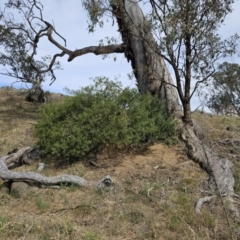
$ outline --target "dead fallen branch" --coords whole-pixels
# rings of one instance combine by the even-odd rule
[[[208,196],[200,198],[197,202],[195,207],[195,211],[197,214],[201,214],[201,211],[200,211],[203,204],[207,202],[209,202],[214,198],[217,196],[215,195],[211,196]]]
[[[38,167],[37,172],[40,172],[44,169],[46,165],[43,163],[38,163]]]
[[[4,159],[0,158],[0,177],[2,180],[21,181],[32,181],[38,184],[43,185],[53,185],[68,184],[72,184],[80,186],[84,186],[87,184],[86,180],[80,177],[74,175],[70,175],[64,174],[59,176],[51,177],[47,177],[35,172],[16,172],[10,171],[5,163]]]
[[[48,186],[51,187],[62,185],[62,184],[67,185],[72,185],[83,186],[92,185],[85,180],[85,179],[75,175],[62,174],[62,175],[50,177],[47,177],[41,174],[34,172],[20,172],[10,171],[8,167],[10,166],[12,168],[24,164],[30,164],[32,160],[29,153],[34,149],[30,147],[25,147],[6,156],[0,157],[0,178],[5,181],[12,182],[24,182],[30,185],[36,185],[40,187]],[[103,189],[104,187],[112,185],[113,181],[109,175],[108,175],[96,183],[96,187],[99,189]],[[38,170],[39,172],[44,166],[44,164],[40,164]]]
[[[0,159],[0,178],[5,181],[13,181],[33,182],[41,186],[50,186],[66,184],[68,185],[87,186],[88,182],[83,178],[79,177],[75,175],[69,175],[65,174],[57,176],[51,177],[47,177],[38,173],[32,172],[14,172],[9,170],[6,165],[3,159],[1,157]],[[107,186],[113,185],[113,181],[109,175],[108,175],[102,179],[97,183],[97,187],[98,189],[102,189]]]
[[[2,160],[6,162],[5,163],[9,170],[20,166],[26,164],[31,164],[33,160],[37,158],[35,152],[35,151],[39,151],[28,146],[17,150],[10,152],[10,154],[1,157]]]

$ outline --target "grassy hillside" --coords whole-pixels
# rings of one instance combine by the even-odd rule
[[[59,167],[49,164],[43,171],[44,175],[51,176],[64,173],[78,175],[90,181],[96,181],[108,174],[115,180],[114,187],[100,192],[93,186],[89,188],[65,187],[58,189],[45,188],[41,189],[33,187],[28,194],[22,197],[10,195],[2,189],[0,193],[0,239],[81,239],[86,240],[165,239],[240,239],[240,225],[229,218],[220,199],[215,199],[210,203],[203,205],[201,216],[194,213],[194,205],[199,198],[207,195],[205,191],[209,191],[206,186],[208,176],[194,163],[186,157],[186,153],[181,143],[172,146],[168,146],[162,143],[158,143],[141,152],[120,152],[113,149],[104,149],[98,156],[99,169],[84,162],[79,162],[72,165]],[[0,90],[0,156],[15,148],[20,148],[26,146],[34,146],[35,140],[33,129],[38,120],[36,112],[40,105],[24,101],[25,94],[16,90]],[[239,139],[240,129],[240,119],[236,117],[224,116],[209,116],[195,112],[194,117],[203,128],[206,135],[206,139],[213,147],[217,149],[220,155],[227,157],[234,163],[236,180],[236,192],[240,195],[240,147],[235,139]],[[22,166],[14,171],[36,171],[39,161],[44,162],[43,158],[29,166]],[[64,96],[53,94],[53,101],[61,102]]]

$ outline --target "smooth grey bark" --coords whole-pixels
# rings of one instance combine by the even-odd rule
[[[40,186],[53,186],[63,184],[73,184],[79,186],[87,186],[91,184],[84,179],[75,175],[69,175],[65,174],[51,177],[47,177],[41,174],[34,172],[24,172],[26,171],[19,172],[9,171],[8,166],[14,168],[20,165],[25,164],[30,164],[31,162],[29,158],[25,163],[22,159],[32,148],[30,147],[24,147],[16,152],[2,157],[0,157],[0,178],[5,181],[18,182],[24,182],[28,183],[30,182]],[[95,184],[98,189],[102,189],[107,186],[107,187],[113,184],[113,181],[109,175],[105,176],[105,177]]]
[[[0,158],[0,178],[5,181],[5,180],[18,181],[32,181],[38,184],[50,186],[54,185],[67,184],[74,184],[80,186],[85,186],[87,182],[86,180],[80,177],[74,175],[70,175],[64,174],[59,176],[51,177],[47,177],[37,173],[33,172],[14,172],[9,170],[3,158]]]
[[[209,185],[210,189],[216,192],[222,198],[224,197],[225,206],[229,211],[233,217],[239,220],[240,216],[238,207],[234,203],[233,198],[235,197],[239,198],[239,196],[235,194],[234,189],[235,180],[233,174],[233,165],[228,159],[219,157],[215,150],[208,146],[204,143],[204,139],[198,135],[198,129],[196,132],[196,127],[186,124],[181,127],[180,137],[185,144],[188,150],[188,157],[197,163],[208,173],[209,177]],[[195,125],[197,124],[195,121]]]
[[[5,159],[0,158],[0,178],[5,181],[20,182],[27,182],[25,183],[31,182],[41,186],[48,186],[52,187],[56,185],[67,184],[71,185],[72,184],[79,186],[88,186],[95,185],[82,178],[75,175],[62,174],[62,175],[50,177],[47,177],[41,174],[34,172],[18,172],[10,171],[7,166],[4,160]],[[101,190],[106,187],[113,185],[113,181],[109,175],[108,175],[96,183],[95,184],[97,188]]]
[[[30,164],[32,160],[27,157],[28,152],[32,150],[32,148],[28,146],[23,148],[22,148],[17,151],[17,152],[9,154],[10,155],[2,156],[0,159],[2,159],[5,163],[7,167],[7,169],[15,168],[20,165],[26,164]]]
[[[177,115],[181,114],[182,110],[178,100],[178,96],[175,85],[163,58],[159,54],[156,43],[150,30],[147,26],[144,16],[140,7],[139,8],[138,1],[124,0],[121,7],[112,5],[113,11],[117,19],[119,27],[125,47],[125,57],[131,62],[134,73],[137,80],[139,92],[143,94],[148,92],[152,94],[158,94],[161,98],[165,102],[169,113],[174,113]]]

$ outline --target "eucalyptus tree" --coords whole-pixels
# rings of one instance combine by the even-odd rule
[[[208,173],[210,177],[210,184],[218,189],[222,196],[227,196],[228,206],[239,218],[238,211],[229,199],[234,196],[234,179],[232,171],[232,164],[226,159],[219,158],[216,152],[204,143],[203,139],[198,130],[197,124],[193,122],[191,115],[190,102],[193,95],[200,84],[206,82],[215,71],[215,63],[221,58],[235,53],[238,37],[237,35],[223,41],[217,33],[226,16],[232,11],[233,0],[150,0],[146,3],[150,11],[144,15],[137,0],[82,0],[82,3],[88,14],[89,20],[89,31],[95,31],[97,24],[104,28],[104,21],[108,18],[112,18],[117,25],[122,39],[121,43],[115,42],[110,36],[108,45],[101,44],[97,46],[88,46],[74,50],[66,47],[66,40],[51,23],[44,18],[43,6],[39,0],[6,0],[5,8],[2,14],[2,25],[16,34],[20,33],[27,39],[26,44],[31,65],[40,74],[53,73],[53,67],[58,58],[67,55],[69,62],[85,54],[92,53],[96,55],[105,55],[113,53],[123,53],[132,66],[140,94],[150,93],[158,96],[165,101],[167,112],[181,118],[179,130],[181,139],[185,142],[189,157],[200,164]],[[38,68],[34,61],[39,43],[45,36],[52,44],[60,50],[52,57],[46,68]],[[9,16],[5,12],[17,9],[21,13],[24,21],[20,21]],[[170,65],[175,80],[173,80],[166,63]]]
[[[30,53],[29,40],[30,32],[23,31],[23,25],[14,24],[14,19],[11,14],[8,18],[7,24],[3,21],[3,25],[0,25],[0,46],[2,47],[2,51],[0,53],[0,65],[4,66],[0,74],[8,76],[14,78],[18,82],[22,82],[30,85],[30,89],[26,97],[26,101],[31,101],[44,102],[44,92],[42,88],[41,83],[49,76],[52,80],[53,83],[56,79],[53,71],[60,68],[60,63],[57,61],[55,61],[52,67],[49,71],[40,71],[48,68],[48,64],[51,59],[51,56],[45,56],[40,59],[36,60]]]
[[[231,114],[240,116],[240,64],[224,62],[219,65],[216,72],[212,75],[210,84],[207,86],[208,90],[205,95],[205,105],[214,112],[218,114]]]
[[[57,61],[55,61],[52,67],[49,71],[43,71],[48,68],[48,64],[51,60],[51,56],[45,56],[37,60],[33,58],[33,53],[30,53],[31,45],[27,31],[23,31],[23,24],[15,24],[13,21],[14,18],[11,14],[7,22],[2,21],[3,25],[0,25],[0,44],[1,48],[0,57],[0,64],[3,68],[0,74],[8,76],[14,78],[18,81],[31,84],[35,86],[40,86],[43,81],[48,77],[51,77],[52,81],[55,81],[54,69],[55,70],[60,68],[60,63]],[[3,14],[2,17],[3,20]]]

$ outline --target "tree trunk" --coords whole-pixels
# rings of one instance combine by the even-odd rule
[[[164,60],[156,49],[156,44],[152,35],[146,24],[144,16],[136,0],[123,0],[122,6],[112,6],[119,25],[119,31],[121,32],[123,41],[126,47],[125,54],[126,58],[131,62],[134,73],[136,77],[140,93],[150,92],[152,94],[158,94],[166,103],[168,112],[177,116],[182,115],[182,109],[180,105],[176,88],[167,68]],[[232,202],[231,197],[235,196],[234,191],[234,182],[232,163],[226,159],[220,159],[215,151],[214,151],[203,143],[198,133],[199,126],[193,126],[191,117],[190,102],[184,112],[187,112],[187,121],[183,121],[180,135],[188,150],[188,154],[189,158],[196,162],[208,173],[210,178],[209,185],[220,193],[221,197],[226,196],[225,201],[227,202],[226,207],[232,212],[235,217],[239,218],[239,212]]]
[[[240,219],[239,209],[234,204],[233,197],[238,197],[234,192],[234,187],[235,181],[233,175],[233,165],[228,159],[220,158],[216,152],[211,148],[206,145],[198,134],[196,130],[196,122],[194,127],[186,123],[181,129],[180,137],[185,144],[188,150],[188,157],[197,163],[208,173],[209,177],[209,188],[217,193],[221,197],[225,197],[224,200],[225,206],[229,211],[233,218]]]
[[[183,122],[187,124],[193,125],[191,114],[191,113],[190,101],[189,100],[186,102],[184,102],[183,107]]]
[[[139,92],[143,94],[148,92],[152,94],[158,94],[166,103],[168,112],[171,113],[180,114],[182,110],[178,100],[177,92],[170,74],[163,59],[157,52],[157,46],[149,28],[147,27],[144,16],[137,2],[137,1],[124,0],[121,7],[117,6],[113,6],[113,11],[117,19],[119,27],[119,31],[121,32],[123,41],[125,45],[125,57],[131,62],[134,73],[137,80]]]

